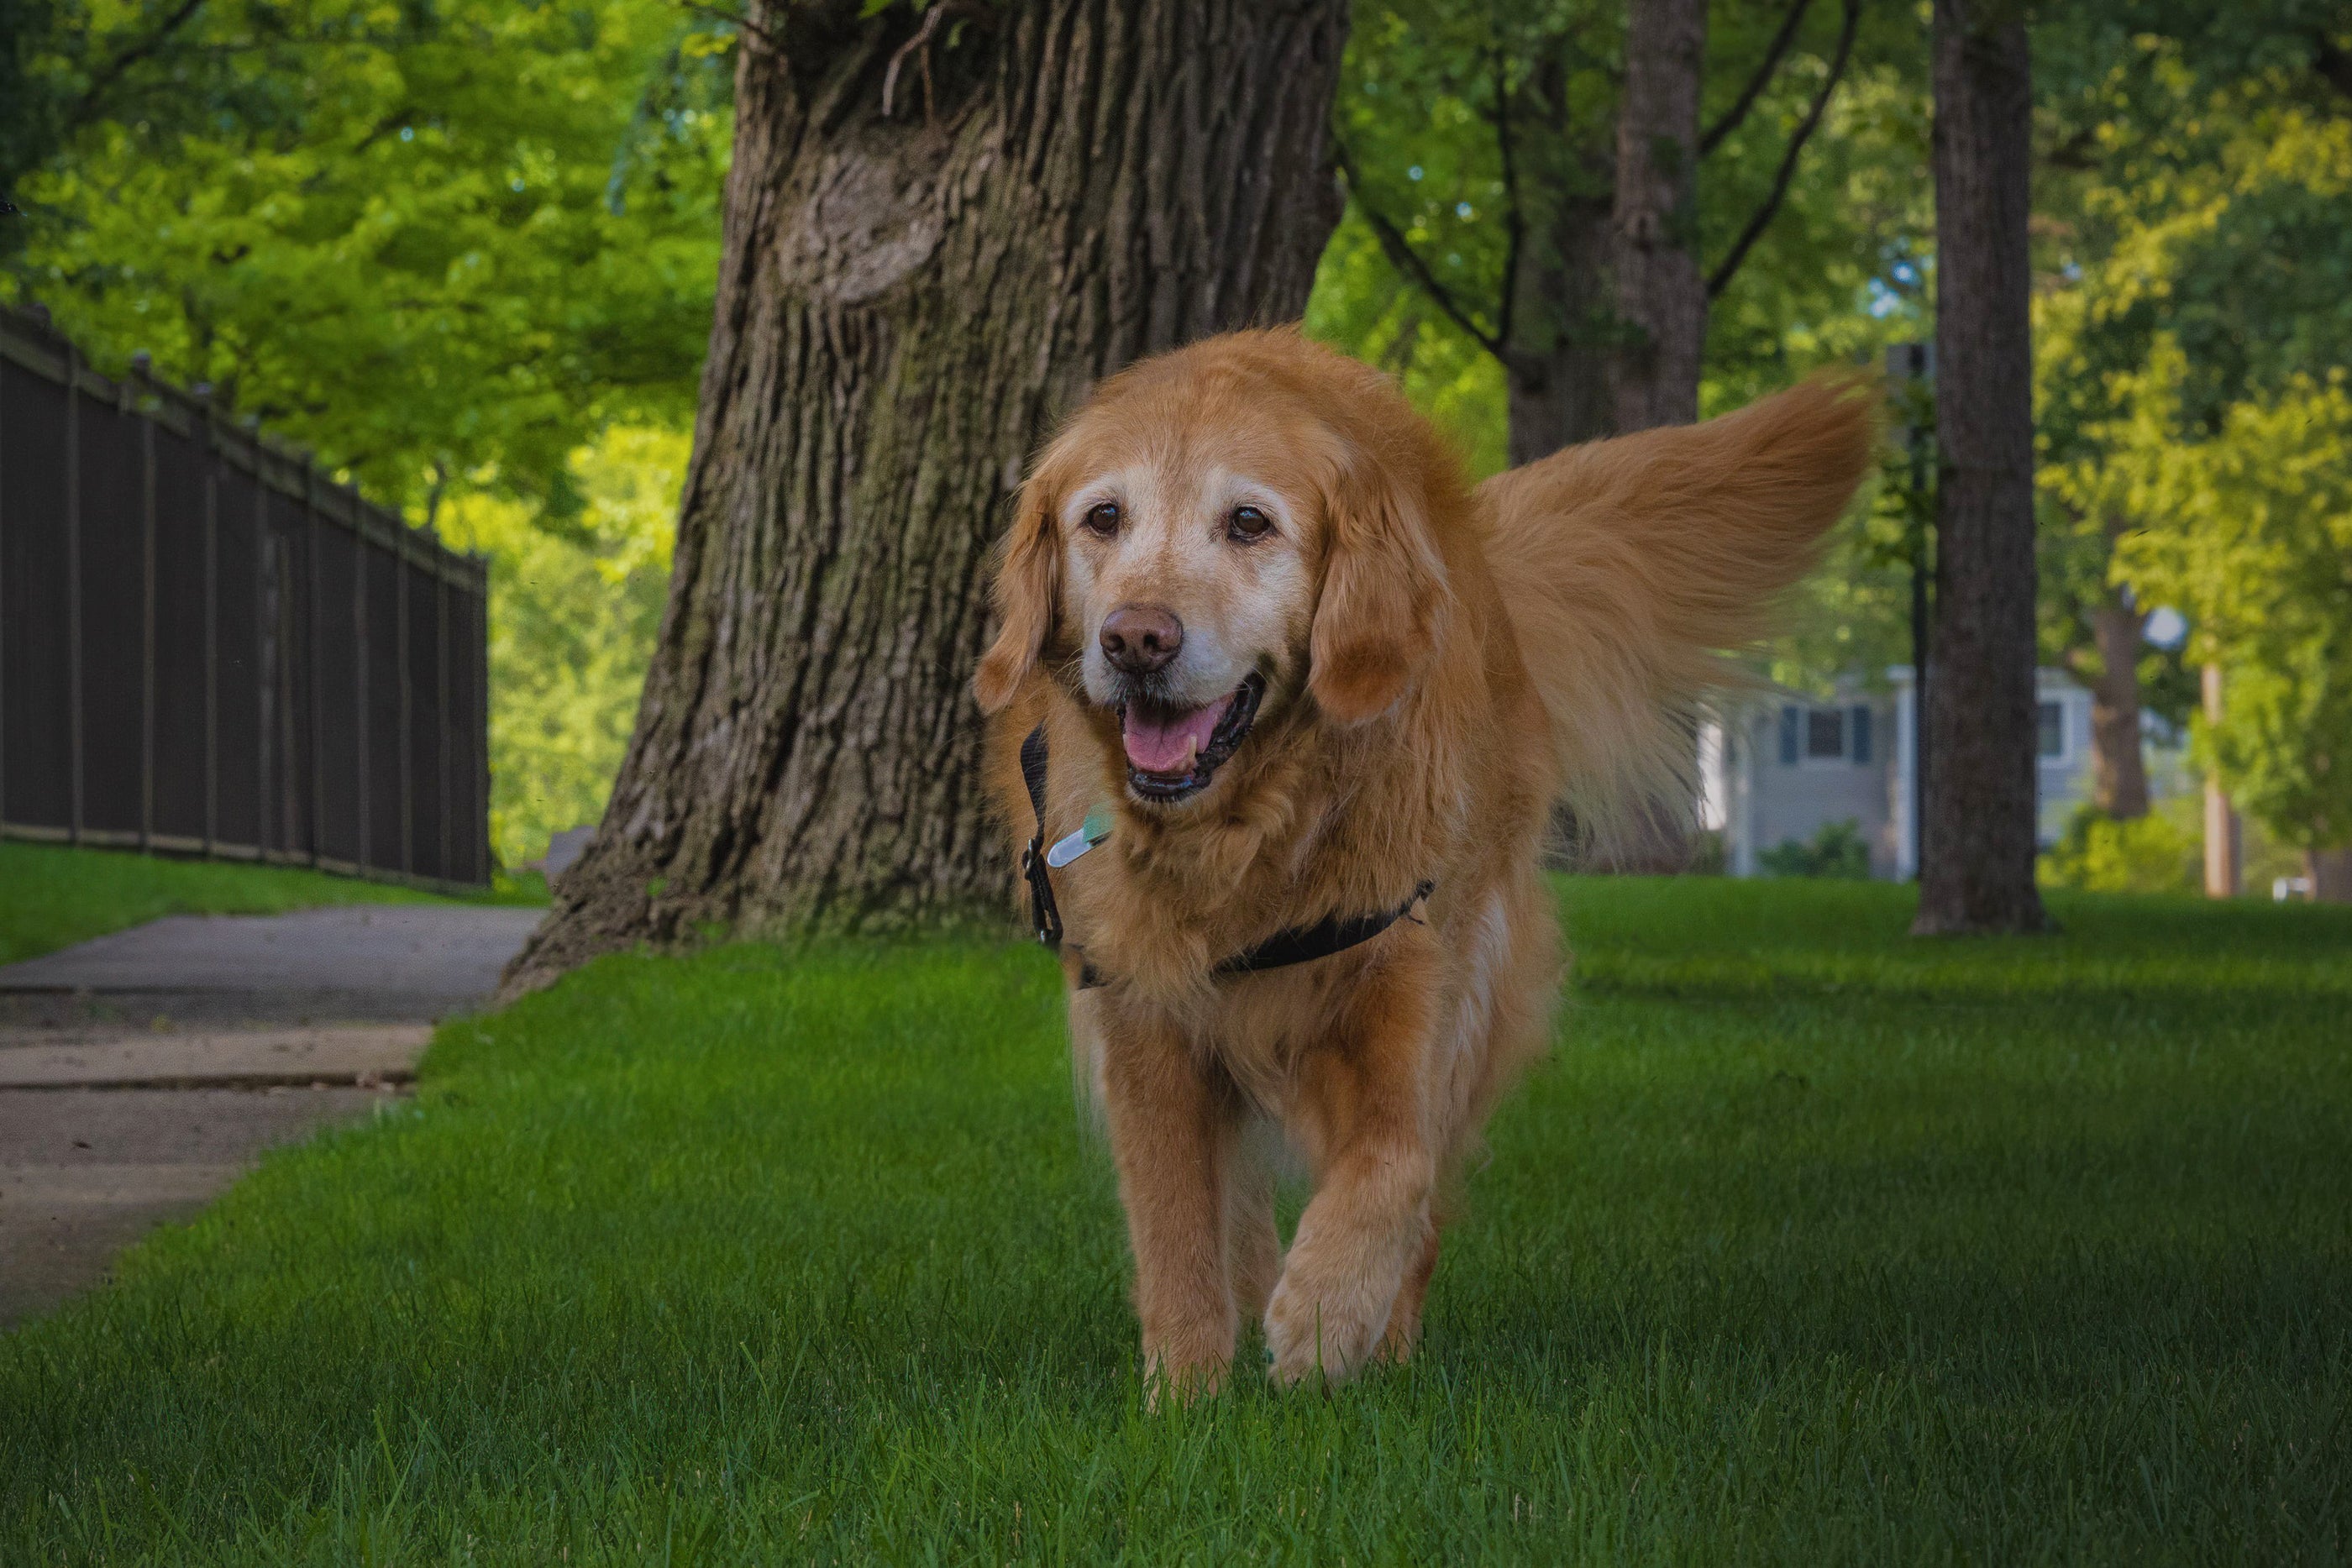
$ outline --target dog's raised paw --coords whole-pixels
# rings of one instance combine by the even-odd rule
[[[1334,1386],[1352,1377],[1367,1362],[1383,1324],[1366,1322],[1362,1316],[1292,1289],[1287,1280],[1276,1288],[1266,1311],[1265,1332],[1272,1381],[1287,1387],[1312,1380]]]

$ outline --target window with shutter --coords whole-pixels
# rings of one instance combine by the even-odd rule
[[[1817,707],[1808,710],[1806,731],[1806,756],[1814,759],[1835,759],[1844,758],[1846,750],[1843,710],[1835,707]]]

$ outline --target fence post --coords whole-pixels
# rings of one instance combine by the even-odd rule
[[[133,356],[131,371],[120,386],[119,411],[126,418],[138,412],[142,455],[142,586],[141,730],[141,789],[139,845],[143,853],[152,850],[156,751],[156,487],[155,423],[134,401],[133,385],[146,383],[151,362],[143,351]]]
[[[272,798],[282,789],[282,781],[274,781],[271,762],[278,727],[290,723],[290,716],[282,712],[277,699],[278,663],[286,656],[280,632],[284,617],[278,602],[280,592],[291,584],[280,585],[275,564],[277,559],[268,524],[267,490],[261,471],[261,456],[257,436],[248,446],[255,497],[253,528],[255,586],[255,651],[257,775],[255,831],[257,853],[266,862],[270,851]]]
[[[414,839],[411,729],[413,719],[408,604],[411,564],[408,559],[404,521],[393,517],[393,559],[395,575],[395,653],[399,727],[398,746],[399,793],[401,821],[401,870],[404,875],[414,875]],[[355,514],[362,508],[355,485],[350,492]]]
[[[6,772],[5,736],[7,706],[5,635],[0,635],[0,826],[6,821],[5,789]],[[5,615],[5,568],[6,528],[5,445],[5,422],[0,422],[0,619]],[[5,365],[0,365],[0,382],[4,382],[8,372]],[[5,407],[5,397],[0,397],[0,407]]]
[[[451,786],[453,716],[450,711],[448,586],[446,562],[436,558],[435,565],[436,670],[436,708],[440,727],[437,789],[440,834],[438,859],[442,879],[454,882]]]
[[[354,558],[352,612],[356,649],[355,677],[358,864],[362,875],[373,862],[370,723],[368,695],[372,647],[366,600],[367,553],[364,529],[357,517],[352,518]],[[315,465],[306,466],[305,487],[315,497]]]
[[[218,833],[219,754],[218,737],[218,466],[220,459],[210,383],[202,383],[193,391],[198,405],[203,486],[205,660],[205,820],[202,852],[208,857],[216,852]]]
[[[313,497],[312,471],[304,454],[303,496],[306,535],[309,544],[308,687],[310,747],[310,792],[311,800],[310,846],[312,865],[319,865],[323,856],[324,832],[324,778],[322,739],[323,726],[320,641],[321,613],[318,516]]]
[[[80,559],[79,356],[78,348],[68,341],[66,350],[66,450],[69,728],[70,745],[70,806],[68,842],[79,843],[82,837],[84,812],[84,754],[82,591]]]
[[[475,829],[479,882],[486,886],[492,882],[493,865],[488,817],[491,786],[490,761],[488,751],[489,716],[489,657],[488,615],[488,559],[478,557],[473,558],[473,641],[476,659],[474,706],[467,731],[475,750],[476,793]]]

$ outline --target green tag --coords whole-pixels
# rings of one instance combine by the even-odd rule
[[[1060,869],[1081,856],[1109,835],[1113,825],[1112,808],[1108,802],[1100,802],[1090,810],[1078,831],[1052,845],[1045,857],[1047,867]]]

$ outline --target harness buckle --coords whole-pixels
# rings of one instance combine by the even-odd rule
[[[1045,861],[1042,832],[1031,840],[1023,852],[1020,864],[1021,873],[1030,885],[1033,925],[1038,942],[1049,947],[1058,947],[1063,938],[1064,930]]]

